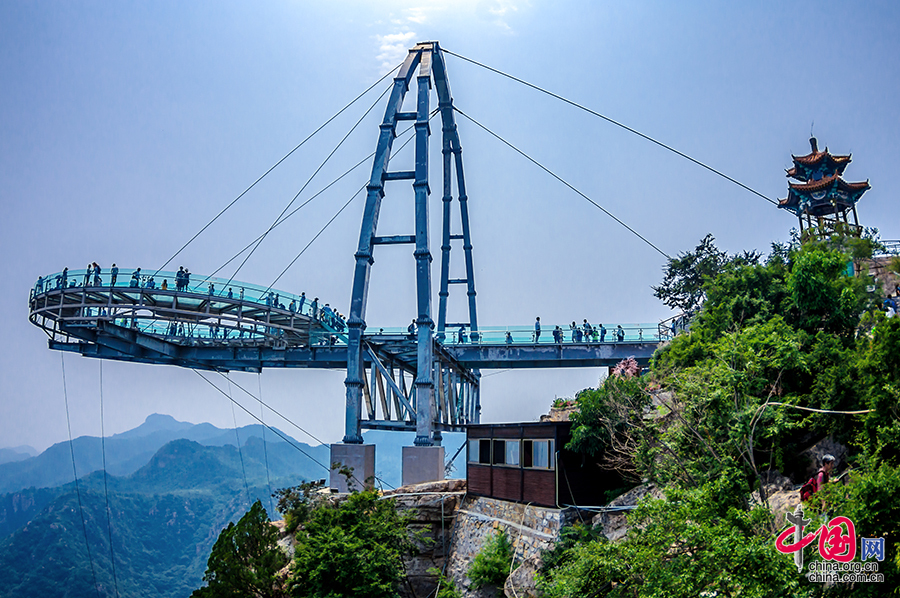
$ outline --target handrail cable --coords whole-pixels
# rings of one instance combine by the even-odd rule
[[[395,71],[402,65],[398,64],[352,100],[326,121],[311,133],[302,141],[279,160],[242,192],[205,225],[174,254],[161,266],[157,270],[154,276],[162,270],[184,250],[191,243],[229,209],[264,178],[296,151],[326,126]]]
[[[235,399],[229,396],[230,400],[249,415],[280,437],[286,442],[314,462],[325,469],[330,473],[332,469],[325,465],[298,446],[293,443],[290,438],[283,434],[277,429],[265,423],[248,410],[239,402]],[[221,393],[227,397],[228,395],[212,382],[196,370],[192,370],[207,383]],[[236,383],[232,383],[253,398],[251,393]],[[351,475],[361,487],[366,487],[356,476],[351,474]],[[281,417],[299,429],[302,429],[282,415]],[[393,486],[391,486],[376,476],[377,480],[393,489]],[[219,370],[213,370],[218,374],[223,375]],[[308,435],[315,438],[312,434],[303,430]],[[325,445],[323,441],[319,441],[321,445]],[[270,408],[273,412],[278,413],[276,410]]]
[[[507,73],[443,48],[440,49],[444,52],[503,76],[543,93],[604,120],[674,153],[679,156],[702,167],[727,180],[773,204],[778,205],[777,201],[773,200],[760,192],[712,167],[660,141],[609,117],[599,113],[583,105],[568,99],[555,93]]]
[[[87,533],[83,507],[78,480],[75,457],[70,418],[70,412],[68,403],[66,377],[65,372],[64,353],[60,352],[62,368],[62,375],[66,416],[70,451],[73,470],[74,482],[85,543],[91,567],[92,576],[94,584],[94,588],[99,598],[100,594],[96,574],[94,563]]]
[[[454,106],[455,111],[487,132],[527,159],[599,209],[669,260],[673,259],[650,241],[592,199],[576,188],[558,175],[514,145],[473,118]]]
[[[99,381],[101,441],[104,488],[106,507],[107,523],[107,527],[114,584],[117,598],[119,595],[117,579],[116,563],[111,532],[111,509],[109,501],[107,465],[106,464],[105,439],[104,413],[103,402],[103,375],[102,360],[99,361]]]
[[[323,446],[327,444],[323,441],[291,420],[269,405],[263,402],[260,397],[255,396],[250,392],[232,379],[231,383],[250,397],[258,401],[268,409],[299,430]],[[284,439],[277,429],[266,424],[260,419],[253,416],[258,421]],[[396,489],[377,476],[374,478],[391,489]],[[224,376],[221,371],[215,370],[220,376]],[[236,402],[237,405],[246,411],[240,403]]]
[[[272,501],[272,491],[269,466],[267,451],[267,447],[265,435],[266,427],[264,423],[261,429],[264,454],[264,459],[266,470],[266,476],[269,499],[270,510],[274,513],[274,509]],[[261,373],[257,371],[258,389],[258,400],[260,407],[260,421],[263,421],[264,417],[264,412],[262,400]]]
[[[325,158],[299,190],[292,198],[279,215],[263,234],[251,251],[247,255],[231,276],[226,284],[227,287],[265,239],[270,231],[277,225],[279,221],[290,208],[301,194],[324,167],[338,150],[363,121],[380,102],[386,93],[392,89],[392,86],[388,86],[378,97],[343,137]]]
[[[282,218],[275,226],[276,227],[282,224],[288,219],[294,215],[301,209],[353,171],[374,156],[374,151],[346,171],[330,183]],[[207,279],[212,277],[249,249],[267,233],[263,233],[251,241],[242,249],[210,274],[207,277]]]
[[[228,385],[228,397],[230,400],[230,404],[233,421],[234,429],[241,467],[244,484],[247,496],[248,509],[252,504],[243,456],[234,407],[235,402],[232,398],[231,393],[231,383],[230,374],[226,373],[225,379],[226,378]]]
[[[356,192],[338,211],[303,248],[266,289],[263,294],[268,293],[281,278],[305,252],[319,237],[328,227],[360,193],[363,190],[368,186],[368,181],[362,186]],[[416,136],[412,135],[403,144],[392,153],[392,158],[405,148]],[[429,117],[429,122],[438,113],[438,109],[434,109]],[[405,130],[401,135],[412,129],[414,124]]]

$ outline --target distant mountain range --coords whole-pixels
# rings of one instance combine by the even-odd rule
[[[266,439],[267,443],[282,444],[286,442],[261,425],[252,425],[232,430],[220,429],[208,423],[196,424],[178,421],[168,415],[153,414],[147,417],[144,423],[132,430],[105,438],[107,472],[116,476],[127,476],[146,464],[155,453],[165,444],[175,439],[188,439],[207,446],[237,445],[238,437],[242,444],[252,437]],[[39,455],[0,464],[0,493],[7,493],[31,487],[39,488],[52,487],[70,482],[73,478],[71,454],[68,441],[55,444]],[[79,478],[102,468],[103,456],[100,437],[83,436],[72,441]]]
[[[26,445],[26,446],[13,447],[9,448],[0,448],[0,464],[16,461],[20,461],[38,455],[37,451],[32,447]]]
[[[102,596],[186,597],[201,584],[210,550],[223,526],[241,516],[257,498],[277,518],[271,493],[279,488],[326,477],[330,448],[286,441],[258,425],[225,431],[209,424],[194,425],[159,414],[150,416],[140,427],[106,439],[109,518],[99,438],[82,437],[73,441],[79,476],[79,493],[75,492],[69,443],[56,444],[40,454],[0,465],[0,537],[0,597],[96,596],[95,577]]]
[[[75,492],[69,442],[56,444],[37,456],[29,446],[3,450],[12,459],[0,464],[0,596],[7,598],[41,596],[95,597],[100,596],[185,598],[200,585],[211,548],[222,528],[242,515],[259,498],[272,518],[277,518],[272,491],[308,480],[327,478],[330,455],[328,446],[303,444],[284,434],[290,443],[259,424],[232,430],[178,421],[170,416],[153,414],[139,427],[105,439],[109,512],[105,491],[100,438],[81,437],[73,441],[80,493]],[[376,472],[384,485],[395,488],[401,484],[401,446],[412,444],[415,434],[366,430],[365,441],[376,444]],[[450,459],[464,440],[464,434],[445,434],[446,459]],[[465,476],[465,450],[457,456],[452,477]]]

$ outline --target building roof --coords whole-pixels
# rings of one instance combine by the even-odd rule
[[[831,155],[827,148],[823,151],[816,151],[803,156],[792,156],[794,167],[786,171],[788,177],[803,181],[815,179],[817,174],[821,177],[835,175],[842,175],[846,167],[852,159],[850,155]]]
[[[839,213],[851,208],[870,187],[868,181],[862,182],[846,182],[839,175],[835,174],[816,180],[798,183],[789,183],[789,193],[788,197],[779,201],[779,208],[783,208],[797,215],[807,213],[812,216],[821,216]]]

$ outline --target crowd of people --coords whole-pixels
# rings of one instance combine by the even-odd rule
[[[70,275],[67,267],[52,280],[40,276],[34,285],[33,294],[38,295],[50,290],[80,287],[103,287],[102,269],[95,261],[87,265],[81,281]],[[320,307],[319,298],[315,297],[308,305],[306,314],[339,332],[345,331],[347,318],[328,304]],[[291,298],[286,307],[279,293],[267,289],[260,297],[258,303],[265,303],[267,307],[279,309],[302,315],[307,304],[307,298],[304,291],[299,297]],[[154,275],[143,275],[140,267],[132,272],[128,287],[135,288],[170,290],[168,279],[163,279],[162,283],[158,286]],[[175,275],[174,288],[175,292],[190,292],[191,276],[190,270],[181,265]],[[213,282],[208,282],[207,296],[222,296],[230,300],[236,299],[243,301],[245,297],[245,287],[239,287],[237,298],[233,287],[228,287],[227,291],[217,292]],[[109,272],[109,287],[116,287],[119,271],[117,265],[113,263]]]
[[[579,325],[573,320],[569,326],[570,343],[605,343],[608,331],[602,323],[595,327],[589,323],[587,319],[583,319],[583,323]],[[560,345],[565,341],[565,330],[556,324],[552,332],[553,342]],[[613,332],[613,341],[622,343],[627,335],[621,325],[617,325]],[[540,317],[536,317],[534,328],[533,341],[539,344],[542,331]],[[643,341],[643,328],[638,330],[638,340]],[[511,343],[511,335],[507,333],[507,343]]]

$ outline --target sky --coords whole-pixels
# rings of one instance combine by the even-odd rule
[[[7,0],[0,7],[0,249],[8,264],[0,281],[0,447],[30,445],[39,450],[67,438],[66,400],[73,436],[113,434],[138,426],[152,412],[227,427],[254,422],[188,369],[103,361],[48,350],[46,334],[28,322],[27,295],[38,276],[96,261],[102,266],[158,268],[225,206],[325,121],[398,64],[417,41],[437,40],[442,47],[564,96],[692,156],[773,200],[786,196],[791,154],[808,154],[810,132],[834,153],[853,153],[844,178],[873,185],[858,206],[862,224],[879,228],[883,239],[900,239],[895,147],[900,136],[900,6],[896,2],[538,1],[509,0],[390,2],[35,2]],[[479,323],[483,326],[546,324],[654,322],[669,316],[668,309],[652,296],[667,259],[595,207],[465,119],[459,118],[473,239]],[[455,105],[538,160],[671,256],[692,249],[709,232],[726,251],[761,250],[788,239],[796,219],[755,194],[615,125],[449,54],[445,57]],[[282,163],[171,262],[199,274],[212,272],[268,227],[367,108],[374,107],[298,198],[302,202],[374,150],[385,99],[373,104],[390,83],[385,80]],[[236,381],[321,441],[336,442],[343,436],[344,371],[268,371],[233,375]],[[279,280],[277,289],[320,297],[347,314],[363,201],[357,197]],[[597,383],[601,371],[573,370],[484,371],[482,422],[533,421],[554,401]],[[268,286],[370,175],[368,163],[314,200],[268,237],[235,279]],[[401,247],[378,247],[372,272],[367,321],[370,327],[404,326],[415,316],[414,259]],[[412,234],[412,191],[393,182],[384,202],[378,234]],[[432,244],[435,312],[439,271],[440,141],[432,138]],[[261,417],[303,441],[315,441],[265,409]],[[465,298],[451,296],[450,320],[461,318]],[[259,414],[253,399],[236,391],[235,398]],[[411,147],[391,164],[412,163]]]

